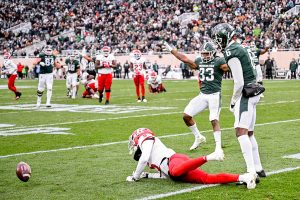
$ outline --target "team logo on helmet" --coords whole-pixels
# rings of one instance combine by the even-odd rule
[[[200,54],[202,61],[202,62],[206,63],[211,61],[213,60],[215,56],[217,51],[216,49],[216,45],[214,43],[210,42],[207,42],[203,44],[202,49],[200,53]]]
[[[222,23],[215,26],[212,31],[212,37],[217,45],[221,48],[221,50],[225,49],[229,43],[230,41],[236,33],[233,27],[227,23]]]
[[[154,135],[154,134],[150,129],[146,128],[139,128],[137,129],[130,135],[128,145],[129,152],[130,154],[134,153],[137,149],[138,145],[138,142],[141,137],[145,137],[143,138],[146,139],[149,137],[153,137]]]

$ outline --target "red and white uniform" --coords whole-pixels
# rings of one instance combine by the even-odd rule
[[[179,154],[175,153],[172,149],[168,148],[156,137],[153,134],[149,129],[143,129],[147,131],[142,130],[133,139],[134,142],[138,138],[138,142],[137,144],[140,148],[142,153],[135,171],[132,177],[136,180],[140,179],[143,171],[147,164],[151,168],[158,170],[160,173],[160,175],[154,174],[149,175],[149,177],[158,178],[159,176],[168,177],[176,181],[183,181],[183,182],[207,184],[224,183],[237,182],[239,179],[239,175],[235,174],[227,174],[223,173],[219,174],[209,174],[199,168],[202,165],[208,161],[205,156],[200,157],[192,159],[187,156],[183,154]],[[138,132],[141,129],[137,129]],[[137,132],[135,131],[133,135]],[[136,142],[133,143],[136,145]]]
[[[101,66],[105,67],[103,68],[98,69],[98,74],[109,74],[113,72],[112,66],[115,59],[114,55],[110,54],[106,57],[105,56],[101,54],[101,55],[96,56],[96,60],[99,60],[100,62],[100,66]]]
[[[86,89],[83,93],[82,96],[85,97],[88,95],[92,95],[96,92],[97,92],[98,86],[97,82],[93,79],[92,79],[88,81],[87,81],[85,85]],[[92,92],[89,90],[93,90],[94,92],[94,93],[90,93]]]
[[[144,75],[145,71],[144,70],[144,66],[145,60],[142,56],[140,59],[137,59],[133,57],[130,60],[131,64],[132,62],[134,76],[139,75],[145,76]]]
[[[151,76],[149,76],[149,78],[147,82],[150,86],[151,85],[152,88],[154,89],[158,88],[161,83],[162,85],[162,81],[161,76],[157,75],[156,78],[154,78]]]
[[[17,65],[12,62],[13,61],[9,59],[5,59],[4,61],[4,65],[6,69],[5,72],[6,70],[6,74],[12,75],[16,75],[17,73]]]

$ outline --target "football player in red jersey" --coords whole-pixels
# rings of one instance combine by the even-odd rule
[[[96,56],[96,60],[95,67],[97,71],[98,69],[98,85],[99,97],[99,101],[101,104],[103,97],[103,92],[105,88],[106,99],[105,104],[107,106],[110,102],[110,97],[112,82],[112,75],[113,69],[116,65],[116,63],[114,55],[109,52],[111,52],[111,48],[107,46],[104,46],[101,51],[103,53],[100,55]]]
[[[158,74],[154,71],[153,70],[150,74],[150,75],[147,81],[150,94],[151,93],[157,93],[166,92],[166,90],[162,83],[162,81],[161,76],[157,75]]]
[[[88,75],[86,81],[86,83],[84,83],[85,89],[85,90],[82,95],[83,98],[98,98],[100,97],[96,94],[98,86],[97,82],[95,80],[93,75]]]
[[[178,181],[190,183],[211,184],[222,184],[236,182],[242,182],[246,183],[248,189],[254,189],[256,186],[256,179],[257,175],[252,173],[247,173],[242,175],[225,173],[215,174],[209,174],[199,168],[202,165],[209,161],[215,161],[213,160],[221,161],[219,156],[214,153],[196,158],[192,159],[186,155],[177,153],[173,150],[165,146],[155,135],[149,128],[139,128],[133,132],[129,138],[128,147],[130,151],[130,154],[134,154],[134,158],[138,163],[136,169],[131,176],[126,177],[126,181],[130,182],[137,181],[142,178],[169,178],[175,181]],[[155,169],[160,173],[149,173],[143,172],[147,164],[151,169]]]
[[[145,97],[145,88],[144,84],[145,80],[144,75],[144,71],[146,67],[144,58],[142,58],[142,55],[140,51],[138,50],[133,50],[132,55],[134,56],[130,59],[130,63],[131,69],[132,70],[134,74],[133,77],[134,83],[136,88],[137,102],[147,102],[146,98]],[[141,99],[140,93],[140,87],[141,89],[142,97]]]
[[[2,73],[6,74],[8,78],[8,89],[15,93],[15,99],[17,100],[21,97],[22,93],[18,91],[14,84],[15,84],[15,80],[17,77],[17,65],[11,60],[11,56],[9,52],[5,51],[4,52],[4,65],[5,69]]]

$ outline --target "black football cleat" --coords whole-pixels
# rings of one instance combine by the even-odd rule
[[[20,99],[20,98],[22,94],[21,92],[17,92],[15,93],[16,95],[15,99],[17,100]]]
[[[266,174],[264,170],[260,170],[262,171],[256,172],[258,176],[264,178],[262,177],[266,177]]]
[[[109,105],[109,100],[106,100],[105,103],[105,105]]]
[[[103,98],[103,95],[101,93],[99,96],[99,103],[101,103]]]

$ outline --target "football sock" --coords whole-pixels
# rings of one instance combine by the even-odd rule
[[[106,100],[110,100],[110,92],[105,92],[106,98]]]
[[[238,137],[238,140],[240,144],[241,149],[244,159],[246,163],[247,168],[247,172],[256,173],[253,158],[252,149],[252,145],[251,143],[248,135],[243,135]]]
[[[250,136],[249,138],[252,145],[252,151],[253,157],[255,168],[256,171],[259,172],[263,170],[261,163],[260,158],[258,147],[258,145],[254,135]]]
[[[72,98],[74,98],[75,100],[76,94],[76,90],[77,92],[76,86],[74,87],[72,87]]]
[[[194,125],[190,126],[189,127],[192,132],[193,133],[195,137],[199,138],[199,137],[203,136],[198,129],[196,123]]]
[[[41,104],[42,96],[38,96],[37,99],[37,105],[39,106]]]
[[[214,135],[214,139],[216,144],[215,149],[215,151],[222,150],[221,141],[221,131],[216,131],[212,134]]]
[[[143,85],[141,85],[141,88],[142,96],[145,96],[145,86]]]
[[[48,89],[47,92],[47,98],[46,105],[50,105],[51,101],[52,93],[52,89]]]
[[[201,177],[202,179],[202,183],[207,184],[223,184],[227,183],[238,182],[239,178],[239,175],[235,174],[230,174],[223,173],[219,174],[207,174],[207,176]]]

